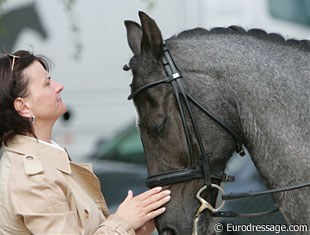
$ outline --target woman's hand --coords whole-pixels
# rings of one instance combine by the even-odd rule
[[[121,203],[116,212],[116,214],[122,217],[128,221],[132,225],[135,230],[142,229],[144,225],[150,225],[146,223],[164,212],[166,208],[161,206],[167,203],[170,199],[170,190],[164,190],[163,192],[161,187],[156,187],[141,194],[133,197],[133,191],[129,190],[128,194],[124,201]]]

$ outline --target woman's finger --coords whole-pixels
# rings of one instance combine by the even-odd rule
[[[145,192],[140,194],[141,195],[136,196],[137,199],[141,200],[141,201],[146,199],[155,194],[157,194],[162,191],[162,187],[156,187],[154,188],[149,190]]]
[[[167,203],[169,200],[170,202],[171,196],[169,195],[167,196],[166,196],[162,198],[159,200],[155,201],[151,203],[147,206],[145,206],[145,209],[147,213],[151,212],[151,211],[155,210],[160,207]]]
[[[171,191],[169,190],[166,190],[162,191],[147,198],[143,201],[143,206],[145,206],[145,207],[155,202],[159,201],[164,198],[170,195],[171,193]]]
[[[133,199],[133,194],[132,190],[129,190],[127,196],[124,201],[124,202],[130,200],[132,197]]]
[[[156,210],[154,210],[150,212],[146,215],[146,219],[147,221],[153,219],[158,216],[165,212],[166,210],[166,208],[164,207],[162,207]]]

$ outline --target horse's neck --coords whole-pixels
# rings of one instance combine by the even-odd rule
[[[282,89],[265,92],[261,94],[255,92],[251,93],[251,89],[245,90],[249,97],[239,100],[239,113],[243,134],[245,138],[245,144],[248,149],[258,171],[265,180],[269,188],[277,188],[291,186],[309,182],[310,176],[309,168],[310,166],[310,137],[309,90],[309,83],[304,82],[305,89],[301,89],[301,93],[294,91],[287,86],[280,88]],[[303,221],[310,222],[310,206],[309,202],[306,198],[309,193],[309,188],[307,189],[301,189],[283,194],[275,194],[276,203],[280,208],[287,221],[292,224],[297,224]],[[278,94],[281,90],[287,92],[287,98],[284,94]],[[295,212],[300,210],[300,214]]]
[[[250,106],[243,104],[240,110],[240,117],[242,120],[242,131],[245,138],[245,143],[259,172],[266,180],[271,187],[277,187],[282,184],[301,183],[310,178],[310,175],[308,170],[310,165],[310,158],[309,145],[310,141],[309,136],[309,126],[304,129],[298,126],[298,117],[300,117],[300,113],[296,113],[295,119],[291,117],[295,115],[293,110],[289,114],[284,108],[283,112],[271,104],[270,107],[260,108],[254,105]],[[309,122],[309,118],[301,118],[301,122],[302,120]]]
[[[227,74],[226,78],[231,94],[235,93],[235,99],[238,106],[238,112],[236,113],[239,117],[241,125],[241,130],[245,139],[245,143],[249,150],[252,158],[261,175],[265,178],[271,187],[279,186],[279,184],[286,184],[295,182],[303,182],[305,177],[310,178],[309,172],[310,160],[310,149],[309,145],[310,141],[310,115],[309,111],[310,95],[310,82],[309,78],[310,70],[310,62],[309,54],[303,53],[293,48],[288,48],[275,44],[267,44],[272,53],[266,50],[262,41],[258,41],[258,46],[260,50],[256,52],[249,48],[248,54],[242,54],[237,51],[233,52],[235,56],[223,61],[225,69],[234,67],[233,72],[223,70],[223,75]],[[297,57],[299,63],[295,62]]]
[[[309,108],[310,100],[310,64],[309,52],[298,52],[298,50],[269,44],[264,46],[262,42],[256,45],[254,40],[250,42],[243,42],[241,37],[232,44],[223,36],[204,47],[204,43],[191,45],[177,45],[177,61],[186,72],[186,76],[192,76],[200,85],[195,91],[196,96],[206,98],[203,102],[215,112],[216,116],[222,118],[219,114],[224,114],[224,120],[229,126],[239,122],[239,133],[243,138],[259,173],[265,178],[269,187],[274,188],[282,187],[309,182],[310,176],[310,112]],[[309,188],[274,195],[276,201],[289,223],[295,224],[310,223],[310,202],[306,199],[310,192]],[[219,100],[222,102],[216,106],[211,105]],[[234,109],[227,111],[229,105]],[[201,91],[203,86],[207,91]],[[231,115],[232,122],[227,115]],[[228,101],[224,100],[228,95]]]
[[[179,63],[192,73],[203,74],[208,77],[208,85],[212,87],[212,82],[223,85],[221,92],[223,97],[223,89],[230,95],[237,107],[233,115],[234,120],[239,119],[241,133],[245,139],[245,143],[260,173],[272,187],[280,183],[284,184],[293,180],[287,175],[287,170],[295,172],[295,181],[301,181],[306,176],[310,177],[308,170],[310,164],[309,157],[310,115],[309,111],[310,95],[310,63],[309,53],[303,53],[292,47],[288,47],[275,43],[268,43],[252,38],[248,38],[243,42],[242,36],[231,43],[232,38],[227,38],[223,36],[204,43],[186,48],[186,43],[177,45],[178,51],[182,54],[178,58]],[[187,63],[190,57],[193,63]]]

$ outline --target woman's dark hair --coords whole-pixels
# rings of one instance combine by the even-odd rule
[[[24,135],[29,134],[35,136],[33,126],[29,119],[18,114],[14,107],[14,103],[15,99],[19,97],[23,98],[29,96],[29,89],[28,87],[29,79],[24,71],[25,69],[35,61],[40,62],[45,69],[45,70],[49,71],[49,66],[45,57],[41,56],[36,56],[28,51],[20,50],[12,54],[4,54],[0,59],[0,144],[2,143],[6,145],[15,135],[20,134]]]

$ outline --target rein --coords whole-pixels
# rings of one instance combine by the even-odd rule
[[[162,84],[171,84],[177,103],[181,117],[182,122],[189,152],[190,164],[187,168],[183,169],[175,170],[147,177],[146,186],[150,188],[157,186],[161,186],[166,185],[203,178],[205,185],[196,193],[196,198],[200,201],[201,205],[197,211],[194,222],[194,230],[197,229],[197,225],[200,214],[206,209],[211,210],[211,216],[218,217],[253,217],[266,215],[277,211],[279,208],[261,212],[244,214],[233,211],[220,211],[227,200],[233,200],[248,197],[253,197],[261,195],[283,192],[302,188],[310,186],[310,183],[295,185],[287,187],[256,192],[233,193],[225,194],[223,189],[218,184],[212,184],[212,179],[216,179],[222,182],[230,182],[234,181],[234,177],[230,176],[223,172],[210,172],[209,159],[205,152],[204,146],[202,140],[196,120],[191,108],[190,102],[200,109],[204,113],[218,124],[232,136],[236,144],[236,151],[240,157],[245,155],[242,142],[240,137],[221,120],[215,116],[204,107],[188,93],[184,81],[181,71],[177,67],[173,60],[171,55],[165,43],[163,47],[164,54],[162,60],[167,76],[165,79],[149,83],[139,88],[130,94],[128,98],[130,100],[150,88]],[[197,168],[195,164],[194,157],[190,135],[190,131],[186,119],[185,110],[187,112],[193,127],[196,138],[198,142],[202,164],[202,169]],[[205,190],[213,189],[211,188],[217,189],[222,195],[222,203],[218,208],[214,208],[211,204],[199,195]]]

